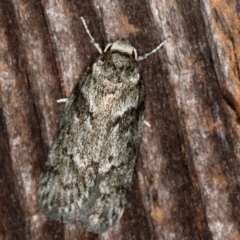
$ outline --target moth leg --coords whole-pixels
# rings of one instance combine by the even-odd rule
[[[66,103],[68,99],[66,98],[60,98],[62,99],[58,99],[57,102],[58,103]]]
[[[148,121],[144,120],[144,124],[148,127],[151,128],[151,125]]]
[[[144,60],[145,59],[150,55],[156,52],[165,44],[167,40],[166,40],[161,43],[155,48],[150,52],[147,53],[143,55],[138,57],[137,60],[138,61]]]
[[[91,34],[86,23],[85,19],[82,17],[80,17],[86,31],[91,41],[91,42],[96,48],[101,55],[103,52],[103,51],[100,46],[99,43],[96,42],[96,41]]]

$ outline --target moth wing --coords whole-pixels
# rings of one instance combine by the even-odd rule
[[[80,221],[81,220],[90,232],[100,233],[106,231],[115,224],[120,218],[123,212],[123,208],[126,202],[128,193],[131,186],[134,170],[136,160],[139,147],[140,137],[142,130],[144,105],[143,102],[143,84],[140,82],[137,95],[139,96],[139,101],[135,107],[130,108],[121,116],[116,116],[114,123],[110,124],[111,127],[108,131],[109,134],[105,140],[104,151],[100,156],[98,173],[99,177],[99,196],[93,206],[91,207],[81,215]]]
[[[97,159],[88,159],[92,157],[91,148],[83,147],[87,144],[91,144],[89,136],[92,134],[88,118],[90,115],[88,102],[81,90],[82,85],[87,79],[87,73],[79,84],[78,83],[69,98],[67,103],[52,145],[46,165],[46,169],[40,183],[39,196],[39,202],[41,211],[52,219],[65,222],[69,221],[78,220],[82,210],[91,206],[99,193],[98,192],[98,164]]]

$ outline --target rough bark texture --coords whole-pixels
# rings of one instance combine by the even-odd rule
[[[0,0],[0,173],[0,239],[160,239],[203,239],[240,240],[240,129],[239,125],[240,111],[240,4],[238,0],[175,0],[171,1],[155,0],[100,0],[83,1],[71,0]],[[63,224],[49,220],[38,211],[37,196],[38,181],[64,105],[55,103],[57,99],[68,96],[79,77],[98,55],[96,49],[92,46],[80,20],[80,16],[84,16],[93,35],[102,46],[119,38],[128,40],[142,54],[151,50],[163,40],[168,39],[163,49],[140,63],[146,91],[145,103],[145,118],[152,127],[145,126],[133,186],[121,221],[111,230],[101,235],[87,233],[80,223]]]

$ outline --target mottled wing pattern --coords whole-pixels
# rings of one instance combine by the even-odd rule
[[[97,194],[98,168],[98,160],[94,158],[94,160],[86,158],[86,156],[92,157],[89,153],[90,149],[83,146],[91,144],[89,141],[89,137],[91,133],[88,129],[89,105],[87,100],[81,92],[81,87],[89,76],[86,74],[80,83],[78,83],[71,95],[66,105],[65,110],[56,133],[52,147],[49,154],[44,175],[43,176],[40,184],[39,199],[41,211],[53,219],[65,222],[80,218],[79,217],[80,211],[84,204],[88,204],[91,202],[90,198],[95,198],[93,194]]]
[[[120,53],[106,52],[98,58],[74,89],[67,103],[46,164],[46,170],[40,183],[39,200],[41,211],[53,219],[65,222],[78,220],[82,221],[89,231],[98,233],[106,230],[116,223],[122,214],[128,191],[131,185],[135,163],[139,146],[139,138],[143,117],[143,86],[140,80],[137,62],[133,58]]]

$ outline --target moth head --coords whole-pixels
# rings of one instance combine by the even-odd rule
[[[117,41],[109,44],[105,47],[104,52],[110,51],[111,52],[117,52],[122,53],[129,56],[130,57],[135,58],[133,59],[137,61],[137,50],[131,45],[126,41],[120,40]]]

